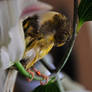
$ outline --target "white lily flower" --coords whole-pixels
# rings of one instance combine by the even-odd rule
[[[53,8],[49,5],[36,0],[3,0],[5,1],[0,1],[0,68],[5,69],[9,68],[13,63],[14,65],[14,62],[21,60],[23,56],[25,48],[25,46],[24,33],[22,29],[22,25],[21,20],[22,20],[26,17],[29,16],[33,16],[31,15],[36,14],[48,11],[49,10]]]

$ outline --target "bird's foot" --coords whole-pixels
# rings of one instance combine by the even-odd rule
[[[33,68],[33,70],[38,76],[42,77],[45,81],[46,82],[40,81],[41,86],[42,85],[44,85],[48,83],[48,76],[47,76],[43,74],[38,70],[35,68]]]
[[[26,78],[28,82],[31,82],[33,80],[34,76],[34,72],[31,71],[31,69],[28,69],[27,72],[32,75],[32,76],[31,80],[30,78]]]
[[[41,85],[44,85],[48,83],[48,76],[47,76],[43,74],[38,70],[35,68],[32,69],[33,71],[31,71],[31,69],[28,69],[27,72],[32,75],[32,78],[30,79],[30,78],[26,78],[28,82],[31,82],[33,80],[34,76],[35,75],[34,72],[39,76],[42,77],[45,80],[45,82],[42,81],[40,81],[40,83]],[[33,72],[33,71],[35,71]]]

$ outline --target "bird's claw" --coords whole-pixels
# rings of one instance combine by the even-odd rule
[[[42,77],[45,81],[46,82],[40,81],[41,86],[42,85],[44,85],[48,83],[48,76],[47,76],[43,74],[38,70],[36,68],[33,68],[33,71],[35,71],[33,72],[29,69],[26,71],[32,75],[32,76],[31,80],[30,78],[26,78],[28,82],[31,82],[32,81],[34,77],[34,72],[38,75],[38,76]]]
[[[34,76],[34,72],[33,72],[29,69],[26,71],[33,76],[32,77],[30,80],[30,78],[26,78],[28,82],[31,82],[33,80]]]
[[[47,76],[43,74],[38,70],[35,68],[33,68],[33,69],[37,75],[42,77],[45,81],[46,82],[40,81],[41,86],[42,85],[44,85],[48,83],[48,76]]]

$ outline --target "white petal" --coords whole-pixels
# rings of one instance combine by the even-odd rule
[[[8,1],[4,0],[6,1],[0,1],[0,59],[1,67],[4,69],[8,68],[10,65],[10,61],[14,61],[12,62],[19,61],[21,59],[24,53],[25,46],[24,39],[24,33],[22,29],[20,27],[19,22],[18,24],[19,20],[19,11],[16,9],[17,5],[17,1],[19,0],[6,0]],[[5,49],[2,49],[3,48]]]
[[[4,92],[4,88],[6,76],[6,71],[4,71],[4,70],[0,68],[0,92]]]
[[[11,21],[12,19],[11,23],[11,27],[16,25],[16,23],[18,23],[20,15],[21,15],[19,4],[19,1],[21,0],[8,0],[7,2],[10,16]]]
[[[10,65],[10,61],[8,53],[6,49],[5,48],[1,48],[0,51],[0,68],[5,69],[9,67]]]
[[[2,1],[4,2],[0,1],[0,48],[1,46],[1,45],[6,46],[7,46],[7,45],[9,42],[9,37],[8,32],[10,24],[9,21],[10,23],[8,10],[7,7],[8,9],[7,2],[6,1]]]
[[[37,0],[8,0],[8,5],[10,14],[12,21],[12,25],[15,25],[16,21],[17,23],[18,21],[22,16],[22,18],[27,16],[31,15],[31,16],[36,13],[37,14],[39,12],[44,12],[48,10],[51,10],[52,8],[52,6],[48,4],[41,2]]]
[[[52,6],[48,4],[38,1],[34,0],[22,0],[23,2],[22,3],[24,4],[19,5],[21,6],[22,5],[21,10],[22,10],[22,14],[21,17],[30,16],[34,15],[35,14],[42,13],[52,9]]]
[[[9,56],[11,60],[11,61],[16,62],[14,61],[19,61],[23,56],[25,48],[24,35],[24,34],[23,30],[20,29],[20,25],[18,24],[13,28],[11,29],[9,33],[11,40],[10,45],[9,43],[8,50]]]

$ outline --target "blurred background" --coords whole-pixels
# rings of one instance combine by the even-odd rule
[[[83,86],[89,90],[92,90],[92,35],[91,37],[92,31],[92,22],[88,22],[90,23],[85,23],[81,29],[78,36],[77,37],[73,50],[71,54],[67,63],[63,69],[63,73],[64,72],[69,75],[71,79],[78,82],[83,85]],[[75,0],[39,0],[50,4],[54,7],[54,10],[62,12],[68,16],[71,21],[73,20],[73,1]],[[54,61],[58,61],[54,63],[56,66],[59,60],[61,60],[62,56],[63,56],[65,51],[67,47],[67,44],[65,45],[62,47],[57,48],[53,48],[53,50],[51,52],[52,58],[53,56]],[[15,92],[17,92],[16,90]]]

